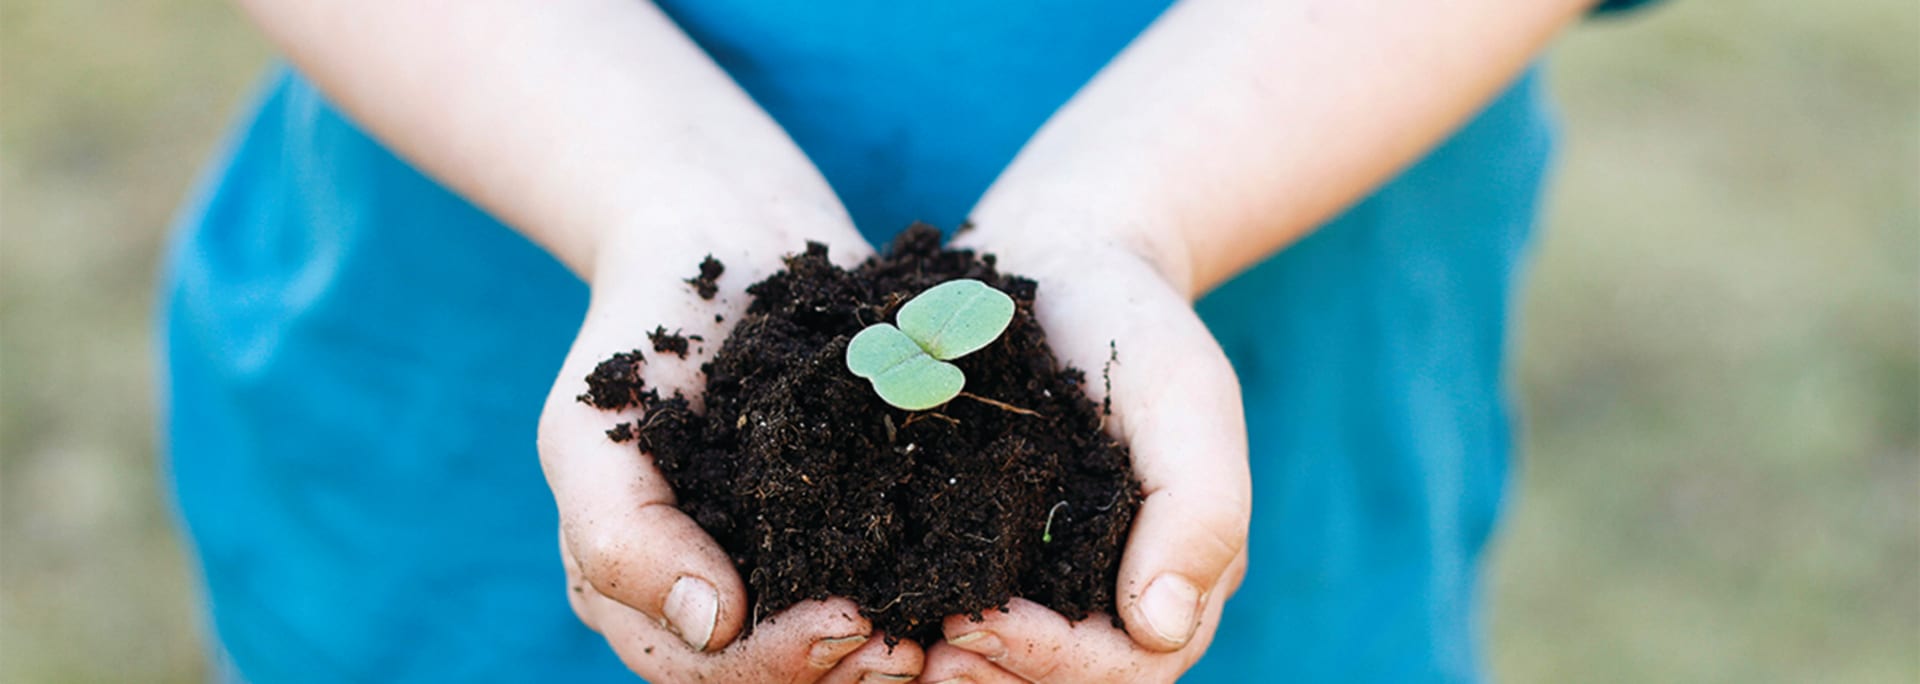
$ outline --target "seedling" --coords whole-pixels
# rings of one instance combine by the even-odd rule
[[[930,288],[903,305],[896,315],[897,326],[882,322],[865,328],[849,342],[846,358],[848,368],[857,376],[868,379],[880,397],[893,406],[913,412],[943,405],[960,394],[966,382],[963,372],[949,361],[979,350],[997,339],[1010,323],[1016,306],[1009,296],[975,279],[958,279]]]

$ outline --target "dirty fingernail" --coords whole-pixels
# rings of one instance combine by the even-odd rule
[[[868,641],[868,637],[863,635],[820,639],[814,643],[809,652],[809,663],[817,669],[831,669],[842,659]]]
[[[914,676],[910,674],[875,673],[870,672],[863,675],[860,680],[863,684],[870,683],[876,684],[883,683],[905,682],[912,680]]]
[[[949,679],[941,680],[932,684],[971,684],[972,680],[970,678],[963,676],[958,676]]]
[[[1151,582],[1140,599],[1140,609],[1148,627],[1161,638],[1179,645],[1184,645],[1192,636],[1197,626],[1197,617],[1199,613],[1200,593],[1190,582],[1174,574],[1162,574]]]
[[[992,632],[988,630],[979,630],[947,639],[949,644],[985,657],[992,661],[1006,656],[1007,649],[1003,642]]]
[[[670,629],[682,638],[694,651],[704,651],[714,631],[717,618],[718,599],[716,591],[712,585],[701,579],[693,577],[682,577],[675,582],[665,602],[663,611]]]

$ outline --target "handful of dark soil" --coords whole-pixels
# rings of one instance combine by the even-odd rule
[[[1105,433],[1102,410],[1083,395],[1084,372],[1058,365],[1031,313],[1036,283],[996,271],[993,257],[941,248],[938,231],[917,225],[898,237],[888,254],[847,271],[830,264],[824,245],[811,244],[780,271],[747,289],[754,301],[713,360],[706,365],[705,413],[694,413],[683,397],[661,398],[637,380],[641,351],[617,355],[597,367],[581,400],[605,409],[640,404],[647,416],[637,425],[621,425],[608,434],[651,454],[676,491],[680,506],[728,551],[747,583],[754,622],[804,600],[846,596],[888,637],[937,641],[944,616],[981,613],[1023,596],[1076,620],[1098,611],[1114,614],[1117,567],[1139,498],[1127,450]],[[994,344],[956,361],[967,379],[963,396],[929,411],[907,412],[884,403],[845,363],[847,341],[868,324],[892,320],[896,308],[927,288],[957,278],[974,278],[1011,295],[1018,309],[1010,326]]]

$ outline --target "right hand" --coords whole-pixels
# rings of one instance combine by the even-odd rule
[[[618,423],[640,419],[640,408],[606,412],[575,400],[587,389],[583,378],[614,352],[644,349],[644,380],[666,397],[678,389],[698,405],[704,383],[698,367],[718,350],[726,334],[747,308],[746,286],[781,268],[780,256],[803,248],[802,239],[719,243],[688,229],[619,238],[601,249],[591,276],[592,302],[580,332],[547,399],[540,422],[538,444],[542,466],[560,511],[560,549],[567,573],[569,602],[584,623],[601,634],[631,670],[654,682],[707,681],[835,682],[905,681],[919,674],[924,656],[919,646],[904,640],[890,650],[847,598],[805,602],[762,620],[748,638],[735,641],[749,619],[745,585],[719,544],[675,506],[675,494],[652,460],[629,443],[614,443],[604,433]],[[644,334],[659,325],[702,337],[685,359],[653,351]],[[725,265],[717,297],[701,300],[685,282],[708,252]],[[835,261],[848,265],[870,254],[867,244],[848,227],[832,244]]]
[[[1101,613],[1073,622],[1039,604],[1017,599],[1006,611],[987,611],[981,619],[953,615],[944,622],[946,642],[932,645],[924,675],[931,679],[966,677],[978,682],[1172,682],[1201,658],[1219,627],[1220,610],[1243,579],[1252,499],[1241,391],[1228,357],[1192,308],[1193,293],[1158,260],[1176,251],[1146,248],[1152,242],[1123,233],[1125,222],[1098,220],[1077,224],[1064,220],[988,213],[960,245],[996,254],[1002,267],[1038,282],[1034,311],[1062,365],[1101,370],[1109,382],[1086,382],[1089,399],[1111,407],[1106,429],[1127,444],[1143,496],[1117,571],[1116,609],[1125,631]]]

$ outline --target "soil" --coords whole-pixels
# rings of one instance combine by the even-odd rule
[[[646,335],[656,353],[671,353],[683,359],[687,356],[689,344],[689,338],[678,333],[668,333],[662,325]]]
[[[717,279],[724,273],[724,265],[709,254],[703,260],[699,266],[699,274],[684,281],[694,287],[698,295],[704,300],[712,300],[717,293]]]
[[[647,416],[637,425],[624,423],[607,434],[652,456],[678,495],[679,505],[727,550],[746,580],[754,623],[803,600],[848,596],[887,638],[934,642],[944,617],[1002,608],[1015,596],[1033,600],[1077,621],[1097,612],[1113,615],[1118,562],[1140,497],[1126,448],[1104,432],[1104,410],[1082,392],[1085,372],[1058,364],[1032,314],[1035,282],[997,272],[993,256],[942,248],[937,230],[917,225],[899,236],[888,253],[848,271],[830,264],[823,244],[787,258],[785,269],[748,288],[754,301],[705,370],[704,414],[679,395],[663,398],[639,382],[640,351],[613,355],[594,371],[580,400],[606,410],[639,404]],[[955,278],[976,278],[1007,293],[1016,301],[1016,317],[996,343],[956,361],[967,377],[964,395],[929,411],[904,412],[881,401],[868,383],[848,372],[843,358],[849,338],[872,322],[891,321],[897,308],[922,290]],[[721,266],[709,258],[700,278],[710,287]]]

